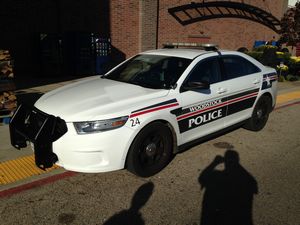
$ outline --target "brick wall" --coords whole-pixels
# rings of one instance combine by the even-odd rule
[[[159,35],[158,33],[159,41],[158,46],[161,47],[163,43],[172,42],[198,42],[202,43],[209,42],[218,44],[222,48],[231,49],[235,50],[240,47],[246,47],[251,49],[255,40],[270,40],[273,36],[278,37],[276,33],[270,29],[258,23],[243,19],[225,18],[216,19],[198,22],[189,25],[183,26],[178,22],[168,13],[168,9],[177,6],[188,4],[192,1],[189,0],[160,0],[159,17]],[[263,1],[259,0],[243,0],[244,3],[253,5],[273,14],[273,15],[279,19],[281,18],[287,6],[287,0],[267,0]],[[238,3],[242,1],[234,0]],[[208,2],[211,0],[207,0],[204,2]],[[200,0],[195,2],[201,2]]]
[[[162,47],[164,43],[173,42],[187,42],[210,43],[216,43],[222,48],[235,50],[241,47],[246,47],[251,49],[255,40],[271,40],[273,37],[278,38],[278,34],[269,28],[261,24],[251,21],[243,19],[226,18],[222,18],[198,22],[189,25],[183,26],[173,17],[169,14],[168,9],[173,7],[191,3],[191,0],[132,0],[124,1],[112,0],[110,4],[110,24],[112,44],[123,58],[127,58],[141,51]],[[272,14],[280,20],[287,7],[288,0],[243,0],[242,2],[258,7]],[[159,20],[157,24],[157,6],[159,6]],[[217,0],[207,0],[204,2],[215,1]],[[230,0],[232,1],[241,2],[241,0]]]
[[[155,49],[157,44],[157,14],[158,0],[141,0],[140,3],[140,22],[140,51],[144,51],[152,49]]]
[[[128,0],[124,1],[116,0],[110,0],[110,32],[111,42],[113,47],[112,52],[114,56],[114,61],[120,61],[133,55],[139,52],[140,41],[139,22],[139,8],[140,10],[139,0]]]

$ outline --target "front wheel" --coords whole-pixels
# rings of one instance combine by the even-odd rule
[[[249,120],[245,123],[244,128],[248,130],[255,131],[259,131],[264,128],[268,119],[270,111],[272,106],[270,97],[266,96],[262,96],[257,102],[257,103],[253,111],[252,116]]]
[[[160,122],[153,122],[141,130],[141,132],[137,135],[132,144],[128,153],[126,165],[128,170],[133,173],[139,176],[144,177],[148,177],[153,175],[157,173],[163,169],[167,165],[171,159],[172,153],[173,141],[172,134],[168,126]]]

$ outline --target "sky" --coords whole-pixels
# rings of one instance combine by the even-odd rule
[[[289,1],[288,5],[293,6],[294,6],[297,1],[298,0],[289,0]]]

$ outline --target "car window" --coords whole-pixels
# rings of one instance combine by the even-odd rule
[[[219,64],[217,57],[213,57],[213,58],[204,59],[197,64],[188,77],[187,82],[201,82],[205,81],[210,83],[211,84],[218,82],[221,80],[221,76]]]
[[[254,73],[260,72],[260,69],[252,63],[246,59],[242,57],[238,56],[223,56],[222,58],[224,66],[225,71],[225,75],[227,79],[230,79],[239,77],[247,75]]]
[[[150,55],[146,54],[144,55],[139,55],[126,62],[105,76],[105,78],[111,79],[119,81],[138,85],[149,88],[160,89],[168,89],[174,85],[185,70],[192,60],[190,59],[158,55]]]

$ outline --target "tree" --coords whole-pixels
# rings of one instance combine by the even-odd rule
[[[300,42],[300,2],[296,3],[295,7],[288,9],[281,20],[281,29],[280,33],[281,35],[280,39],[280,43],[285,43],[288,45],[292,46],[296,46],[297,43]]]

